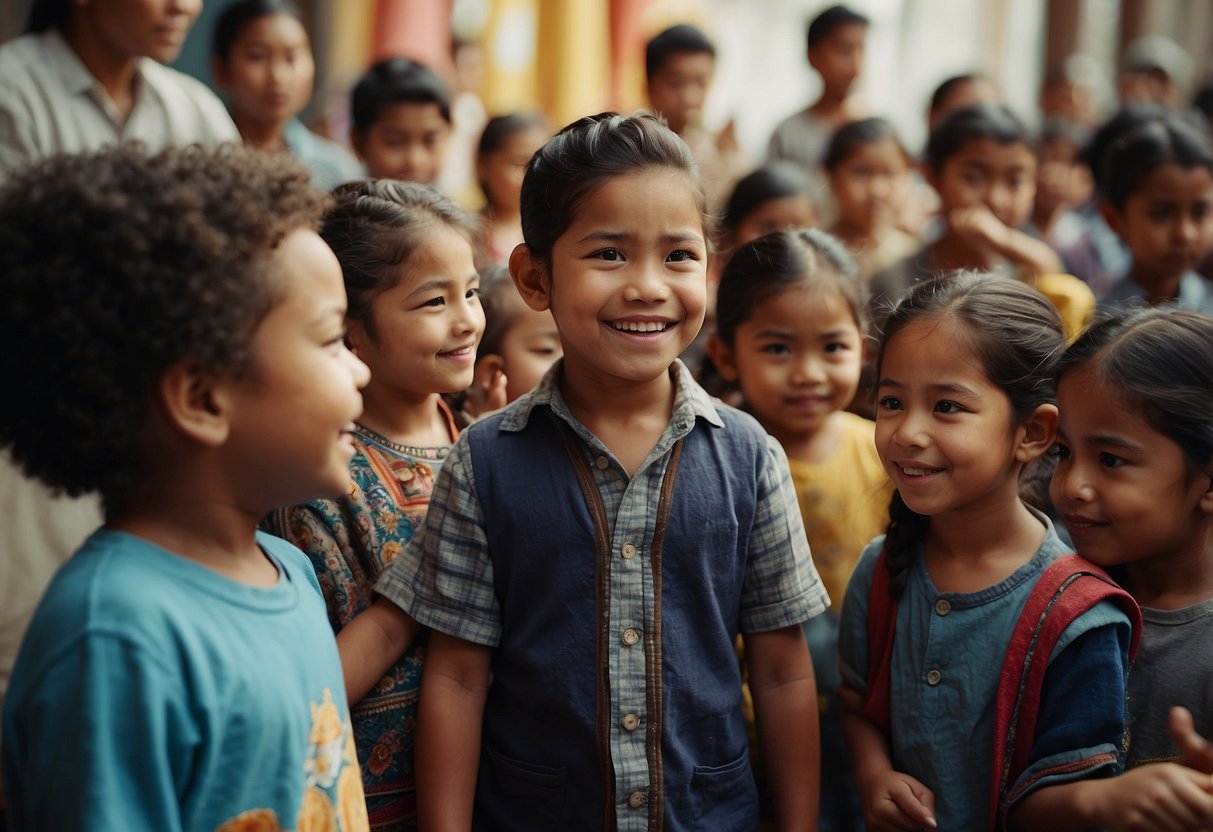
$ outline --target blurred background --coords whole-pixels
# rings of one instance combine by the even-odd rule
[[[755,159],[763,156],[769,134],[781,118],[816,99],[820,80],[807,66],[803,36],[807,20],[832,3],[819,0],[300,0],[317,57],[317,89],[305,117],[315,130],[344,142],[348,129],[348,91],[356,77],[375,59],[403,54],[433,66],[483,114],[539,109],[556,125],[605,109],[630,110],[644,105],[643,50],[646,40],[673,22],[699,25],[717,45],[717,70],[705,111],[705,127],[716,130],[732,121],[740,148]],[[1193,59],[1188,95],[1210,79],[1209,48],[1213,40],[1213,3],[1208,0],[852,0],[847,4],[872,19],[859,91],[869,110],[892,119],[912,152],[925,140],[925,113],[930,93],[943,78],[977,70],[996,80],[1005,101],[1029,122],[1037,121],[1042,80],[1064,67],[1083,76],[1098,116],[1114,106],[1116,73],[1124,46],[1145,34],[1163,34],[1175,40]],[[211,84],[206,51],[215,18],[231,0],[208,0],[176,66]],[[0,41],[23,31],[30,0],[5,0],[0,11]]]

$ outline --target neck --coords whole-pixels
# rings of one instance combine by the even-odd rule
[[[520,206],[504,206],[488,205],[486,211],[489,221],[495,225],[520,226],[521,216]]]
[[[135,535],[173,553],[211,569],[233,580],[252,585],[269,586],[277,581],[277,570],[255,543],[255,533],[261,514],[243,509],[232,501],[205,498],[220,492],[206,487],[185,489],[176,488],[159,478],[153,478],[133,489],[123,508],[107,512],[106,528]]]
[[[1146,290],[1147,299],[1152,303],[1178,298],[1182,275],[1160,275],[1154,272],[1145,270],[1139,267],[1135,260],[1129,272],[1129,277],[1140,286]]]
[[[880,230],[875,224],[862,225],[850,222],[844,217],[840,217],[832,229],[833,234],[850,245],[866,242],[876,237]]]
[[[129,115],[134,105],[134,79],[138,57],[117,52],[111,48],[90,28],[81,21],[79,14],[74,14],[68,24],[65,33],[65,39],[89,72],[105,91],[108,97],[123,118]]]
[[[251,118],[248,114],[233,111],[232,118],[245,144],[258,149],[270,152],[280,152],[286,150],[284,134],[285,123],[279,122],[266,122]]]
[[[1010,556],[1018,558],[1026,552],[1024,563],[1039,546],[1044,534],[1044,527],[1018,497],[1018,476],[1009,476],[1005,484],[993,492],[960,508],[931,517],[925,542],[928,553],[949,559],[961,560],[975,564]]]
[[[817,430],[811,433],[801,433],[791,434],[771,430],[771,435],[781,444],[789,458],[808,463],[819,463],[828,459],[836,449],[844,418],[841,411],[836,411],[829,414]]]
[[[672,413],[674,388],[669,372],[664,372],[654,379],[642,382],[604,380],[579,373],[570,365],[567,355],[560,381],[561,394],[573,415],[581,422],[592,430],[591,423],[607,423],[620,424],[636,420],[658,418],[665,424]]]
[[[1206,515],[1202,522],[1203,529],[1194,535],[1192,543],[1177,552],[1135,561],[1125,565],[1125,586],[1141,606],[1159,609],[1179,609],[1213,598],[1213,534],[1213,522]]]
[[[420,447],[436,447],[449,444],[453,441],[445,415],[439,405],[440,396],[436,393],[416,393],[378,388],[368,385],[363,391],[364,412],[357,422],[396,443]]]

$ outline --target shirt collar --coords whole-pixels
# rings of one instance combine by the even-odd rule
[[[714,427],[723,428],[724,424],[712,399],[694,379],[687,367],[679,360],[675,360],[669,371],[675,387],[674,404],[670,424],[681,434],[689,432],[696,418],[701,418]],[[518,399],[505,414],[500,426],[501,431],[518,432],[525,428],[533,411],[540,406],[545,406],[561,418],[573,425],[578,423],[570,412],[559,391],[559,381],[563,372],[564,360],[560,358],[544,376],[534,390]]]
[[[93,93],[108,103],[108,95],[94,76],[89,71],[58,29],[53,27],[44,32],[45,48],[53,66],[57,67],[59,75],[65,88],[70,92],[80,94]],[[144,81],[145,64],[153,59],[144,57],[136,60],[134,79],[134,91],[136,101],[140,96],[140,91]]]

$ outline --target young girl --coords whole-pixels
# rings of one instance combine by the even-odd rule
[[[501,390],[501,401],[494,407],[480,409],[480,414],[512,402],[535,387],[550,368],[562,355],[560,336],[549,310],[536,311],[528,307],[514,284],[506,267],[496,266],[482,273],[480,297],[486,320],[484,335],[477,354],[475,376],[472,390],[483,400],[492,399],[492,391]]]
[[[1053,444],[1057,413],[1053,371],[1065,345],[1058,316],[1042,295],[1018,282],[970,273],[921,284],[891,313],[878,360],[876,450],[897,491],[891,504],[888,532],[865,549],[847,590],[840,629],[840,669],[851,694],[844,721],[866,825],[875,830],[918,828],[965,829],[1000,828],[1047,799],[1058,805],[1075,798],[1072,781],[1117,772],[1125,730],[1124,701],[1133,602],[1092,565],[1059,558],[1067,552],[1048,519],[1021,503],[1018,492],[1020,470]],[[1054,593],[1054,581],[1064,588],[1091,587],[1088,597]],[[1048,615],[1024,609],[1056,600]],[[1051,822],[1033,822],[1022,828],[1063,828]],[[1032,631],[1039,620],[1054,629]]]
[[[1194,713],[1196,731],[1213,737],[1213,687],[1207,671],[1213,659],[1208,633],[1213,617],[1213,445],[1213,320],[1190,312],[1137,309],[1092,326],[1068,351],[1060,364],[1058,458],[1051,491],[1081,555],[1111,570],[1142,606],[1144,625],[1140,652],[1129,681],[1130,741],[1126,781],[1135,776],[1175,777],[1171,800],[1164,802],[1158,793],[1151,795],[1155,808],[1186,828],[1208,828],[1213,821],[1213,796],[1209,795],[1208,776],[1175,766],[1143,765],[1176,758],[1183,749],[1171,738],[1171,709],[1182,704]],[[1145,789],[1125,787],[1123,797],[1141,796],[1141,806],[1124,808],[1145,810]]]
[[[407,554],[388,567],[377,589],[432,629],[423,684],[418,741],[420,817],[434,828],[749,830],[758,822],[733,639],[744,631],[760,730],[781,820],[787,828],[810,829],[817,810],[816,692],[801,625],[828,603],[812,564],[781,449],[752,418],[710,400],[676,359],[703,322],[707,245],[703,190],[687,146],[654,117],[601,114],[571,124],[534,156],[522,189],[524,244],[511,257],[511,275],[530,308],[552,310],[565,353],[534,391],[469,427],[455,444],[436,485],[430,513]]]
[[[846,245],[856,260],[861,278],[866,282],[877,271],[911,254],[918,247],[914,237],[897,227],[909,182],[910,160],[892,125],[883,118],[868,118],[846,124],[837,130],[830,141],[823,163],[838,211],[838,219],[831,230]]]
[[[1036,155],[1027,129],[1013,113],[1003,105],[978,103],[953,111],[932,130],[926,152],[927,179],[940,196],[943,234],[913,255],[874,275],[871,285],[873,318],[879,327],[891,308],[919,281],[941,273],[972,269],[1013,277],[1042,291],[1058,309],[1068,337],[1075,338],[1092,318],[1095,298],[1088,287],[1073,276],[1061,274],[1061,261],[1048,245],[1020,230],[1031,214],[1035,189]]]
[[[315,70],[309,38],[295,4],[289,0],[239,0],[226,8],[215,25],[211,47],[211,69],[218,87],[229,96],[232,117],[245,143],[269,152],[291,152],[312,170],[314,185],[326,190],[361,176],[361,167],[350,151],[309,131],[297,118],[311,97]]]
[[[514,247],[523,241],[519,203],[524,170],[530,159],[551,134],[541,117],[530,114],[510,114],[489,119],[481,135],[476,155],[476,174],[486,202],[483,211],[484,227],[480,252],[487,262],[505,264]]]
[[[720,222],[718,246],[722,252],[727,252],[756,238],[775,231],[816,226],[818,222],[818,213],[812,194],[812,184],[809,177],[799,165],[787,162],[776,162],[759,168],[737,182],[726,204]]]
[[[875,451],[872,422],[844,410],[857,392],[865,343],[866,296],[851,259],[837,240],[815,229],[769,234],[738,249],[725,267],[719,290],[720,317],[709,350],[724,379],[740,386],[746,408],[781,443],[789,458],[791,473],[816,566],[832,599],[840,603],[856,560],[868,542],[886,526],[892,487]],[[856,829],[860,819],[841,734],[840,708],[835,698],[821,696],[823,753],[821,829]],[[833,691],[839,683],[836,660],[838,605],[805,625],[819,691]]]
[[[256,529],[258,518],[272,507],[343,489],[367,370],[342,344],[346,300],[339,265],[315,230],[326,202],[299,164],[237,148],[170,150],[150,158],[130,145],[90,155],[56,157],[10,182],[0,193],[0,265],[7,299],[0,309],[3,375],[24,397],[23,416],[3,420],[0,442],[29,473],[73,495],[99,490],[105,507],[105,526],[91,536],[57,574],[31,622],[4,706],[2,769],[9,830],[211,830],[368,828],[338,656],[314,574],[299,550]]]
[[[1124,242],[1130,254],[1129,272],[1113,285],[1101,302],[1106,308],[1171,302],[1183,309],[1213,314],[1213,288],[1194,270],[1213,246],[1213,154],[1206,136],[1180,119],[1172,116],[1149,121],[1123,137],[1110,150],[1105,162],[1103,217]]]
[[[425,516],[435,479],[457,434],[453,416],[441,396],[468,388],[484,319],[477,295],[479,280],[472,263],[472,229],[463,214],[429,187],[390,181],[369,181],[342,186],[320,232],[342,264],[349,300],[346,337],[352,351],[371,368],[371,380],[363,391],[364,409],[354,427],[350,482],[340,497],[316,500],[274,513],[268,527],[300,547],[310,557],[323,589],[333,630],[339,632],[372,604],[374,582],[407,544]],[[342,647],[358,750],[373,829],[411,829],[415,823],[413,740],[424,646],[421,640],[399,655],[414,631],[407,631],[388,660],[369,663]],[[360,626],[398,609],[384,602]]]

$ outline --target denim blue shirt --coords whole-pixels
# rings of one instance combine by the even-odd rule
[[[1207,279],[1195,272],[1188,272],[1180,278],[1177,297],[1172,301],[1175,308],[1185,311],[1192,311],[1213,316],[1213,287]],[[1149,301],[1145,289],[1126,274],[1115,282],[1100,302],[1100,312],[1122,309],[1149,306]]]
[[[889,739],[893,768],[913,776],[934,792],[939,830],[975,830],[987,828],[992,772],[994,709],[998,679],[1011,634],[1036,580],[1051,561],[1069,552],[1046,517],[1036,514],[1049,530],[1034,557],[1001,583],[973,593],[943,593],[934,588],[921,556],[913,560],[905,592],[898,605],[890,679],[892,735]],[[1063,633],[1049,659],[1029,767],[1009,791],[1018,800],[1035,788],[1096,776],[1108,776],[1123,769],[1123,745],[1126,728],[1126,687],[1130,622],[1122,611],[1105,600],[1079,617]],[[848,587],[843,606],[840,637],[840,670],[847,684],[863,692],[868,668],[868,612],[871,582],[884,536],[876,538],[865,550]]]
[[[436,484],[428,516],[406,554],[389,566],[377,589],[427,626],[494,648],[476,803],[477,828],[578,829],[612,825],[621,830],[642,830],[663,819],[666,829],[753,830],[758,820],[740,704],[740,678],[733,646],[736,634],[793,626],[823,611],[829,602],[812,563],[784,452],[751,417],[712,401],[678,362],[674,365],[675,402],[669,425],[639,470],[631,478],[610,451],[569,412],[556,386],[563,366],[558,363],[537,388],[503,411],[474,424],[456,442]],[[606,529],[594,520],[566,442],[601,500]],[[668,497],[668,532],[659,546],[657,523],[676,444],[682,449]]]

